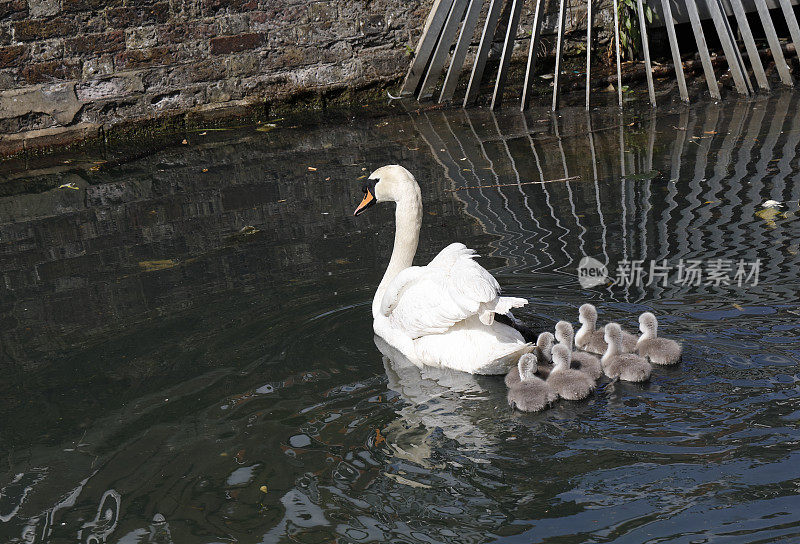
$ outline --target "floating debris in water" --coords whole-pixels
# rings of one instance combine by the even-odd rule
[[[247,235],[252,235],[257,233],[260,232],[258,229],[251,225],[247,225],[247,226],[242,227],[239,232],[240,234]]]
[[[782,216],[781,212],[776,209],[776,207],[766,207],[758,211],[754,214],[761,219],[766,223],[767,227],[771,229],[777,227],[776,220]]]
[[[66,183],[59,186],[58,188],[61,189],[68,189],[77,190],[81,189],[73,182],[69,182],[71,183]]]
[[[767,200],[763,202],[762,206],[765,208],[776,208],[781,207],[784,205],[778,201],[774,200]]]
[[[153,518],[153,520],[152,520],[154,524],[160,524],[166,522],[165,518],[162,514],[158,513],[156,513]]]
[[[317,171],[317,168],[310,166],[306,168],[310,171]]]
[[[184,145],[187,145],[188,144],[188,140],[187,139],[183,139],[181,143]]]
[[[260,488],[260,491],[263,493],[268,493],[268,489],[266,485],[262,485]]]

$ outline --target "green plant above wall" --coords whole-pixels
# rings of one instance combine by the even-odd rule
[[[641,32],[639,27],[639,23],[636,0],[619,0],[618,11],[620,22],[620,43],[623,55],[627,59],[632,60],[638,57],[641,52]],[[654,14],[651,8],[645,4],[644,7],[644,14],[648,23],[652,24],[654,18]]]

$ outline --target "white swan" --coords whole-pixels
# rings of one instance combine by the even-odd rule
[[[495,314],[508,314],[511,309],[525,305],[528,300],[512,297],[501,297],[499,285],[492,275],[473,260],[478,255],[458,242],[445,247],[427,266],[411,266],[417,248],[422,218],[422,206],[419,186],[409,171],[399,165],[388,165],[375,170],[363,187],[364,198],[353,214],[358,215],[377,202],[396,202],[395,240],[390,262],[375,294],[372,305],[374,331],[415,365],[444,367],[476,374],[503,374],[516,364],[520,356],[533,350],[534,346],[526,342],[517,330],[495,320]]]

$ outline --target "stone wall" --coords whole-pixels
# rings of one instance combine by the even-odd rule
[[[267,111],[268,106],[299,97],[316,99],[327,94],[385,86],[403,77],[432,1],[428,0],[327,0],[308,2],[295,0],[0,0],[0,155],[102,135],[104,130],[121,122],[163,117],[190,112],[208,113],[241,108]],[[585,6],[569,10],[568,29],[577,30],[585,24]],[[528,29],[532,6],[526,5],[521,29]],[[601,10],[595,25],[606,28],[607,13]],[[554,27],[553,4],[545,27]]]

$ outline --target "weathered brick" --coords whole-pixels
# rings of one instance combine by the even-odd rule
[[[254,75],[260,72],[260,56],[256,53],[246,53],[238,55],[232,55],[225,59],[226,72],[228,77],[240,77]]]
[[[61,37],[56,39],[45,40],[34,42],[31,45],[30,57],[35,62],[45,61],[63,57],[64,49],[64,41]]]
[[[308,9],[305,3],[298,5],[288,5],[276,3],[267,7],[264,11],[268,22],[275,28],[284,28],[289,25],[300,24],[304,24],[308,22]]]
[[[125,30],[125,44],[128,49],[144,49],[157,46],[158,41],[158,34],[156,26],[147,26],[143,27],[136,27]]]
[[[4,24],[0,23],[0,45],[10,45],[12,41],[12,35],[11,28],[10,24]]]
[[[114,62],[117,69],[128,68],[137,68],[161,64],[163,64],[172,60],[171,52],[169,47],[165,46],[148,49],[122,51],[115,56]]]
[[[163,25],[157,27],[158,38],[161,43],[179,43],[184,41],[214,37],[216,35],[212,27],[214,23],[194,22],[188,23],[170,23]]]
[[[55,18],[51,19],[43,19],[19,21],[14,24],[14,36],[17,41],[30,41],[65,36],[75,33],[77,29],[74,21],[66,18]]]
[[[243,51],[256,48],[264,43],[264,35],[256,33],[249,33],[247,34],[241,34],[233,36],[222,36],[214,38],[210,42],[212,54],[225,54]]]
[[[0,47],[0,68],[9,68],[17,66],[27,57],[28,51],[27,47],[20,45],[21,46]]]
[[[61,10],[60,0],[28,0],[28,5],[31,17],[44,17],[56,15]]]
[[[258,2],[255,0],[202,0],[202,14],[205,16],[214,16],[219,10],[242,11],[253,10],[258,8]]]
[[[122,0],[62,0],[62,10],[65,12],[71,12],[90,11],[100,9],[104,7],[122,6]]]
[[[67,54],[88,54],[105,53],[117,51],[125,48],[125,35],[123,31],[118,30],[100,34],[86,34],[65,40],[65,50]]]
[[[82,73],[82,79],[86,80],[100,76],[109,75],[113,73],[114,69],[113,59],[111,55],[102,55],[102,56],[89,59],[84,62]]]
[[[235,15],[217,16],[215,19],[217,35],[234,35],[248,33],[250,30],[250,24],[249,17],[245,14],[233,14]]]
[[[131,6],[112,8],[107,10],[107,14],[108,24],[115,28],[123,28],[141,25],[159,23],[165,23],[169,18],[169,4],[165,2],[161,2],[149,6],[145,6],[129,7]]]
[[[323,2],[314,2],[309,7],[309,16],[310,20],[315,22],[326,21],[333,21],[338,15],[337,5],[333,2],[327,1]]]
[[[9,1],[0,1],[0,19],[9,18],[16,20],[18,20],[28,16],[28,8],[26,0],[11,0]]]
[[[49,82],[56,80],[71,80],[80,78],[81,74],[81,62],[76,60],[71,59],[63,61],[53,61],[29,64],[22,69],[22,76],[27,83],[33,84]]]

